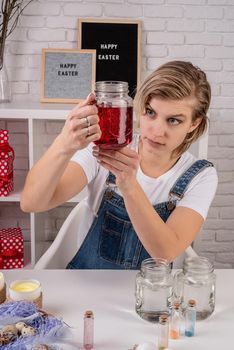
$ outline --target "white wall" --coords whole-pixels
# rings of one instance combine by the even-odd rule
[[[210,115],[211,123],[209,143],[209,159],[214,162],[219,174],[219,185],[217,194],[204,227],[203,233],[198,241],[196,248],[200,253],[209,257],[215,262],[215,267],[234,267],[234,114],[234,0],[105,0],[101,1],[87,0],[50,0],[39,0],[33,2],[25,11],[21,18],[18,26],[8,41],[8,48],[7,65],[9,69],[12,84],[14,100],[39,100],[41,48],[55,47],[60,48],[77,48],[77,19],[81,17],[110,18],[122,18],[139,19],[143,21],[142,52],[142,77],[146,75],[160,64],[173,59],[190,60],[206,71],[212,86],[213,94]],[[22,155],[19,167],[24,168],[27,162]],[[23,125],[19,137],[24,138]]]

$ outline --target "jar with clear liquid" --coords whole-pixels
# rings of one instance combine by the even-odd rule
[[[198,256],[196,257],[192,257],[186,258],[184,262],[182,271],[177,272],[174,277],[174,298],[181,303],[182,309],[184,311],[189,300],[193,298],[196,302],[196,319],[199,320],[205,319],[212,314],[215,308],[215,298],[216,282],[216,278],[213,265],[207,258]]]
[[[150,258],[142,261],[140,272],[137,273],[136,278],[136,287],[135,292],[136,302],[135,306],[137,314],[142,318],[147,321],[155,323],[159,321],[160,315],[165,314],[169,315],[171,311],[172,305],[172,296],[173,282],[171,274],[171,264],[167,260],[159,258]]]

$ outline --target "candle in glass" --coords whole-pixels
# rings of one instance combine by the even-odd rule
[[[40,307],[41,307],[41,293],[42,291],[40,282],[36,280],[32,279],[33,280],[18,280],[14,281],[10,284],[9,291],[9,295],[10,299],[16,301],[23,300],[27,301],[34,302]]]

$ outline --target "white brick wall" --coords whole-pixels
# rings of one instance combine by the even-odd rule
[[[77,42],[77,18],[82,17],[89,17],[102,18],[106,17],[139,19],[143,21],[142,50],[142,78],[160,64],[172,59],[179,59],[190,60],[206,71],[212,86],[213,95],[210,115],[211,123],[209,143],[209,157],[216,165],[219,176],[219,188],[203,230],[196,244],[196,249],[214,261],[216,267],[234,268],[234,114],[234,17],[234,0],[228,0],[82,0],[36,0],[25,11],[20,20],[18,27],[8,41],[8,49],[7,64],[12,82],[13,98],[17,100],[29,99],[38,101],[39,97],[40,71],[40,55],[42,47],[76,48]],[[22,162],[18,166],[20,172],[27,167],[27,143],[23,122],[9,127],[19,130],[14,135],[13,144],[19,144],[18,155]],[[47,123],[45,127],[46,132],[45,143],[53,138],[54,125]],[[52,232],[62,223],[57,217]],[[59,130],[61,124],[57,124],[55,129]],[[16,214],[19,221],[20,213]],[[22,215],[22,222],[26,219]],[[0,122],[0,127],[5,123]]]

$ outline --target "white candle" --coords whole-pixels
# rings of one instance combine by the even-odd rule
[[[41,293],[41,285],[39,281],[35,280],[16,280],[11,283],[9,289],[9,298],[15,301],[23,300],[30,301],[34,301],[40,297]]]
[[[0,291],[4,288],[5,282],[4,276],[2,272],[0,272]]]

